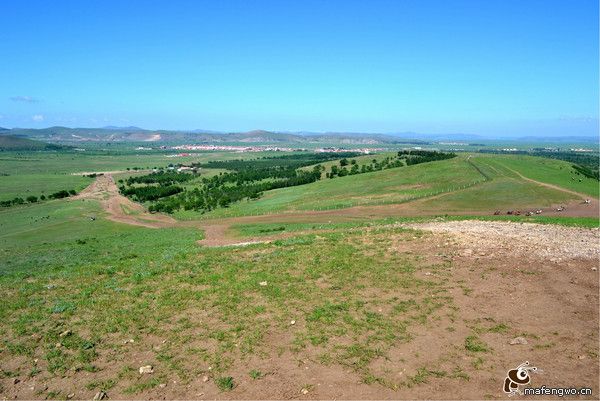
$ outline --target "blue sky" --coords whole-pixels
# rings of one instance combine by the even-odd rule
[[[18,127],[134,125],[157,129],[207,129],[237,131],[259,128],[272,130],[380,132],[465,133],[497,137],[521,136],[598,135],[598,2],[594,0],[559,1],[545,0],[353,1],[349,0],[245,1],[4,1],[0,3],[3,19],[0,34],[0,126]]]

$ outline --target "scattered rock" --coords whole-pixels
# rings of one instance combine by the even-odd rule
[[[433,273],[429,272],[425,272],[425,274],[424,272],[425,276],[429,276]]]
[[[107,398],[107,394],[103,391],[100,391],[96,393],[93,399],[93,401],[97,401],[102,400]]]
[[[64,338],[62,337],[66,337],[72,334],[73,333],[69,330],[66,330],[59,334],[59,337]]]
[[[139,368],[139,373],[142,374],[150,374],[154,371],[152,366],[151,365],[147,365]]]
[[[290,325],[295,325],[296,323],[296,321],[295,320],[291,320],[290,323]]]
[[[591,270],[593,271],[597,271],[598,270],[597,267],[592,267]]]
[[[164,388],[168,385],[165,383],[160,383],[159,386],[159,388]]]
[[[523,337],[517,337],[509,341],[510,346],[511,345],[524,345],[528,344],[527,340]]]
[[[203,383],[204,382],[208,382],[209,381],[209,377],[208,375],[204,375],[202,378]]]
[[[74,398],[75,394],[76,393],[71,393],[67,395],[67,398],[70,399]]]
[[[18,384],[20,381],[21,380],[17,378],[13,378],[12,382],[13,382],[14,385]]]
[[[301,393],[305,395],[309,393],[309,390],[306,388],[302,388],[301,391]]]
[[[56,349],[57,348],[61,348],[62,346],[63,345],[59,342],[55,344]]]
[[[586,358],[586,356],[584,355],[579,355],[578,358],[580,360],[582,360]]]
[[[134,343],[134,339],[127,339],[129,340],[125,340],[124,343],[124,344],[133,343]]]
[[[49,387],[43,384],[35,384],[31,387],[30,388],[31,390],[37,393],[41,393],[47,390],[48,388]]]
[[[267,281],[266,281],[259,282],[259,285],[262,286],[267,286],[268,282],[267,284]]]

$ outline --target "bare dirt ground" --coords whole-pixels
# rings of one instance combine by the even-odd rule
[[[541,373],[531,377],[533,387],[588,387],[593,389],[593,396],[564,398],[598,399],[599,384],[598,347],[598,254],[599,231],[594,230],[509,223],[466,221],[462,222],[417,224],[409,227],[429,232],[418,241],[406,241],[399,235],[391,234],[392,244],[387,251],[392,254],[417,254],[432,264],[431,270],[419,272],[422,279],[443,280],[452,291],[452,296],[460,318],[456,320],[443,319],[415,333],[414,341],[397,347],[384,364],[384,370],[395,372],[401,378],[423,365],[451,371],[454,364],[471,365],[466,371],[469,380],[460,380],[450,377],[429,378],[411,388],[390,389],[380,385],[365,385],[350,370],[339,366],[326,366],[318,363],[319,354],[309,354],[301,359],[288,359],[288,354],[265,361],[252,361],[252,367],[257,363],[268,373],[258,386],[248,378],[228,394],[220,394],[209,386],[195,385],[167,396],[189,398],[191,394],[200,398],[260,399],[510,399],[501,390],[507,371],[526,361],[539,368]],[[481,353],[464,353],[465,338],[477,333],[489,349]],[[445,261],[451,262],[449,275],[436,270],[434,266]],[[284,342],[280,335],[272,335],[273,348]],[[314,383],[306,394],[301,391],[302,383]],[[510,344],[517,337],[524,339],[524,344]],[[532,397],[532,399],[561,399],[555,396]],[[245,365],[233,373],[243,377]],[[499,332],[482,327],[503,327]]]
[[[587,229],[526,223],[498,222],[473,221],[433,222],[406,225],[404,226],[431,231],[438,233],[450,233],[463,246],[476,245],[479,251],[494,254],[498,252],[512,252],[515,256],[524,257],[528,256],[546,259],[556,263],[566,259],[579,258],[597,260],[600,256],[600,250],[598,246],[600,238],[598,229]],[[467,250],[465,255],[470,255]]]

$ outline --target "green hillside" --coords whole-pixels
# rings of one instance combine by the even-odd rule
[[[52,150],[57,150],[64,149],[67,147],[64,146],[46,143],[25,138],[23,138],[11,135],[0,135],[0,151],[29,151]]]
[[[531,179],[594,197],[598,191],[598,181],[578,174],[568,162],[537,157],[502,155],[471,155],[463,154],[453,159],[325,180],[306,185],[269,191],[260,199],[253,201],[243,201],[225,209],[217,209],[204,217],[221,217],[251,215],[297,211],[339,209],[350,207],[404,203],[420,199],[419,209],[430,212],[445,212],[486,211],[505,208],[546,207],[578,198],[577,194],[573,194],[525,180],[519,174]],[[190,213],[181,212],[178,217],[187,218],[198,217]]]

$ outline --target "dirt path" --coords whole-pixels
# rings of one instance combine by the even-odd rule
[[[591,198],[590,196],[585,194],[574,191],[555,185],[546,183],[529,178],[523,175],[519,172],[504,165],[503,166],[524,180],[535,184],[541,186],[559,191],[571,194],[579,197],[583,200]]]
[[[93,183],[72,199],[88,200],[87,199],[99,201],[103,209],[108,213],[107,219],[117,222],[150,228],[157,228],[172,227],[178,224],[176,220],[171,217],[160,214],[151,214],[141,205],[121,195],[111,174],[105,174],[97,177]]]
[[[94,175],[92,174],[99,175],[110,175],[115,174],[130,173],[134,172],[135,173],[139,173],[150,172],[151,170],[144,169],[140,169],[138,170],[124,170],[102,171],[81,172],[77,172],[70,174],[72,175],[81,176]]]

